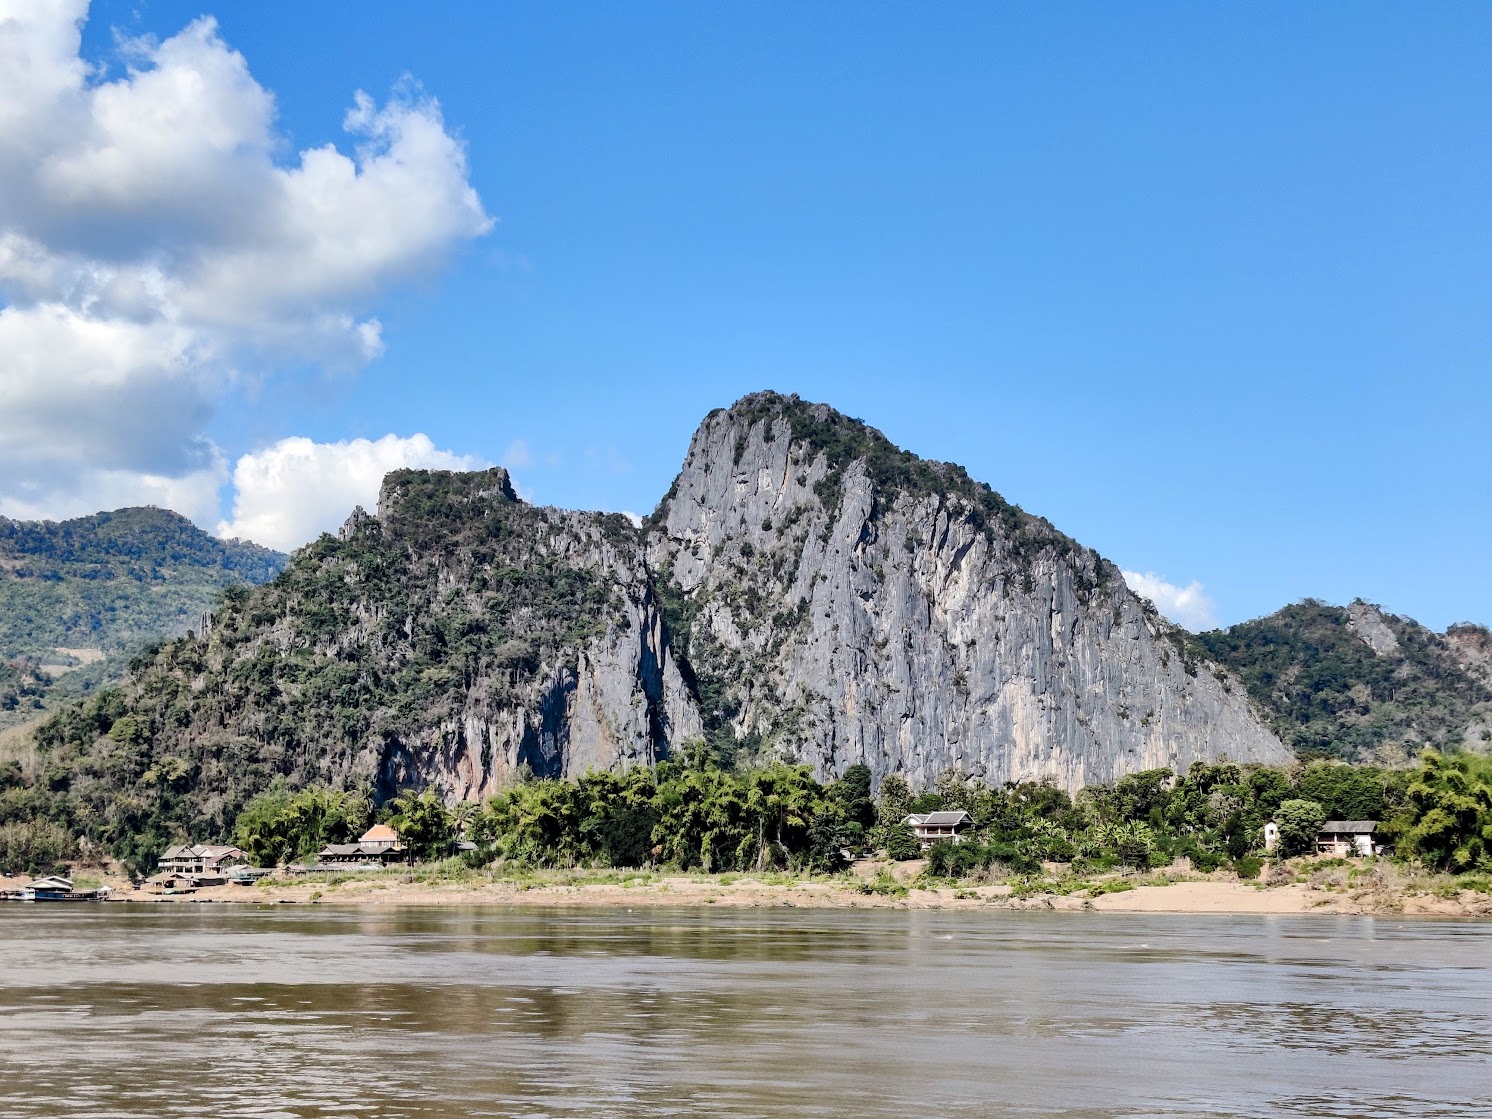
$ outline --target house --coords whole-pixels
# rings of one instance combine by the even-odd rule
[[[144,887],[147,892],[158,894],[182,894],[195,892],[200,884],[198,877],[172,872],[162,872],[151,876],[145,880]]]
[[[30,881],[23,886],[21,892],[21,900],[64,900],[70,898],[73,893],[73,880],[59,875],[52,875]]]
[[[246,861],[244,853],[236,847],[220,845],[179,845],[168,848],[158,862],[158,871],[168,875],[180,875],[194,877],[223,877],[229,868]]]
[[[365,845],[380,851],[387,850],[402,850],[402,846],[397,832],[391,827],[385,824],[376,824],[365,832],[359,841],[360,845]]]
[[[1376,839],[1377,821],[1368,820],[1358,821],[1340,821],[1332,820],[1323,824],[1317,839],[1317,853],[1342,857],[1355,855],[1370,856],[1380,854],[1381,846]]]
[[[403,860],[406,852],[396,831],[386,825],[379,824],[372,827],[355,843],[327,845],[318,854],[318,862],[324,864],[359,864],[376,862],[385,864]]]
[[[927,849],[940,840],[959,842],[961,833],[972,824],[972,817],[964,810],[955,810],[908,815],[903,822],[910,827],[923,848]]]

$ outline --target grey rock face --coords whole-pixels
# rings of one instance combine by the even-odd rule
[[[1349,628],[1379,656],[1390,656],[1398,653],[1400,648],[1398,638],[1378,607],[1358,599],[1347,607]]]
[[[649,561],[687,631],[674,636],[716,706],[702,715],[769,753],[798,757],[826,776],[862,761],[878,776],[900,772],[918,786],[953,768],[990,782],[1050,778],[1068,790],[1161,765],[1183,770],[1195,761],[1285,762],[1290,754],[1254,713],[1242,689],[1126,587],[1115,567],[970,481],[959,469],[903,457],[877,434],[822,407],[761,393],[707,419],[694,438],[683,470],[658,516],[649,541]]]
[[[1492,685],[1492,632],[1486,627],[1469,623],[1459,623],[1448,628],[1444,637],[1465,670],[1485,684]]]

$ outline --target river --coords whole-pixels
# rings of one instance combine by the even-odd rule
[[[283,1119],[517,1116],[853,1116],[1130,1117],[1173,1116],[1492,1117],[1492,925],[1398,919],[790,909],[546,909],[11,905],[0,907],[0,1115],[24,1117],[245,1117]]]

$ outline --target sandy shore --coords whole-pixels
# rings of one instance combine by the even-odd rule
[[[113,904],[309,904],[383,906],[436,905],[497,905],[678,906],[1048,910],[1193,914],[1378,914],[1492,918],[1492,896],[1466,891],[1398,892],[1381,889],[1337,889],[1299,882],[1270,886],[1219,878],[1199,878],[1096,894],[1093,890],[1054,886],[1052,893],[1014,888],[1009,884],[923,888],[913,883],[920,864],[860,870],[851,878],[800,880],[781,875],[687,875],[553,872],[511,881],[480,876],[448,882],[400,874],[304,878],[273,878],[255,886],[227,885],[168,895],[130,888],[128,882],[104,876],[113,893]],[[0,879],[0,889],[18,887],[25,879]]]

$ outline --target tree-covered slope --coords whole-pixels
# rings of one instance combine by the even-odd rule
[[[129,655],[153,641],[184,632],[213,607],[225,587],[266,582],[284,566],[288,557],[251,543],[216,539],[173,511],[150,507],[123,509],[60,522],[26,522],[0,518],[0,725],[30,718],[51,698],[73,696],[120,672]]]
[[[337,537],[327,535],[297,551],[284,571],[263,587],[230,589],[203,633],[185,635],[136,662],[126,681],[54,717],[37,732],[48,787],[65,795],[80,828],[118,852],[171,835],[223,835],[246,800],[277,782],[296,788],[317,783],[385,795],[401,787],[435,787],[456,798],[478,798],[523,775],[561,776],[652,761],[665,754],[676,731],[697,732],[662,643],[636,528],[621,515],[542,509],[519,501],[503,469],[480,472],[398,471],[385,478],[376,518],[357,510]]]
[[[1492,714],[1492,679],[1486,669],[1485,652],[1492,644],[1484,627],[1457,625],[1444,635],[1360,601],[1343,608],[1308,599],[1260,619],[1199,635],[1198,639],[1217,660],[1233,669],[1268,716],[1277,734],[1302,757],[1329,756],[1352,760],[1406,761],[1425,746],[1481,746]]]

